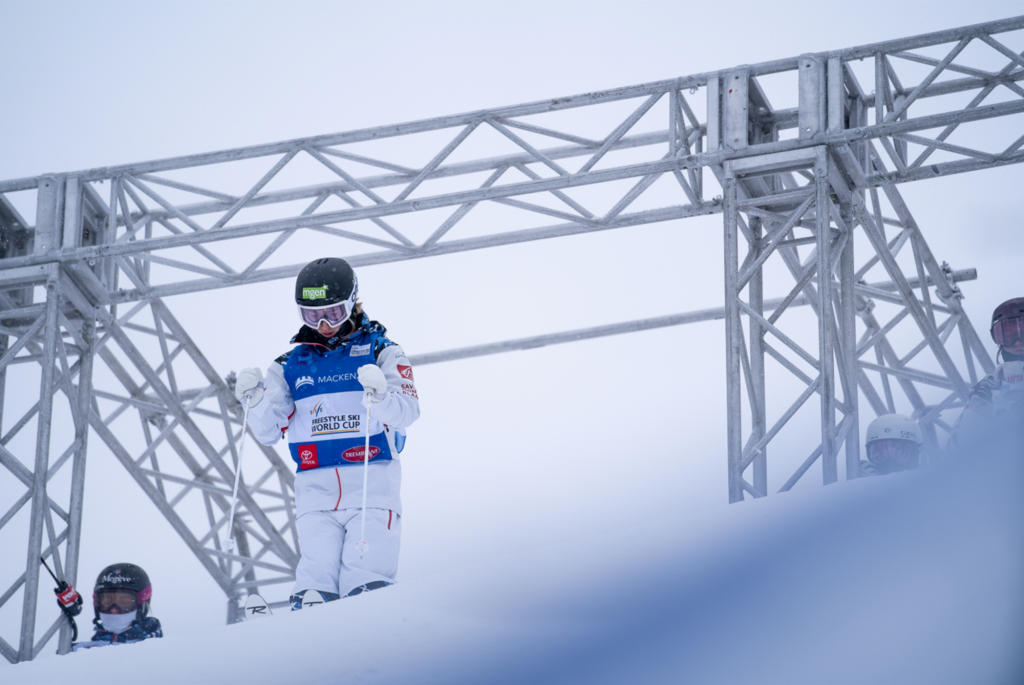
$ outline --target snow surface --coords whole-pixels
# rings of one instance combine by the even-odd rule
[[[1019,647],[1024,625],[1024,551],[1024,502],[1018,493],[1024,465],[1007,461],[947,466],[924,472],[861,480],[717,508],[685,520],[669,517],[457,567],[316,609],[251,622],[21,664],[4,671],[4,683],[285,683],[574,683],[849,682],[947,683],[1020,682],[1024,665]]]

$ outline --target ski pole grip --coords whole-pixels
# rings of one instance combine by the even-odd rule
[[[70,616],[78,615],[81,611],[83,601],[79,593],[70,585],[62,580],[59,585],[54,591],[62,611]]]

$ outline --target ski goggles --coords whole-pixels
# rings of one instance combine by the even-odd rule
[[[1024,340],[1024,317],[1014,317],[1016,318],[1002,319],[993,324],[992,331],[993,337],[998,346],[1003,346],[1010,345],[1018,338]]]
[[[351,316],[352,312],[352,306],[348,301],[324,307],[310,307],[301,305],[297,305],[302,319],[305,324],[314,329],[318,327],[321,321],[326,321],[329,326],[333,328],[339,326]]]
[[[919,452],[919,446],[912,441],[900,439],[882,439],[868,443],[866,448],[869,461],[877,465],[887,462],[894,462],[900,464],[905,464],[911,461]]]
[[[128,590],[111,589],[109,590],[100,590],[96,592],[94,602],[96,609],[101,613],[112,613],[112,610],[116,608],[120,613],[127,613],[136,610],[138,605],[138,599],[137,595],[134,591]]]

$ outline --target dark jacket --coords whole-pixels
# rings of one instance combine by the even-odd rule
[[[150,638],[163,637],[160,621],[153,616],[134,621],[125,631],[116,634],[98,627],[91,641],[73,644],[72,650],[86,649],[114,644],[125,644],[137,642]]]

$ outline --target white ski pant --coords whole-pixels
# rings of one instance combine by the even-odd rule
[[[397,572],[401,529],[401,516],[389,510],[367,508],[366,513],[365,537],[368,547],[362,560],[356,545],[360,540],[361,508],[328,511],[314,511],[303,514],[297,520],[301,557],[297,567],[294,593],[310,589],[332,592],[345,596],[352,590],[366,583],[379,580],[394,583]]]

